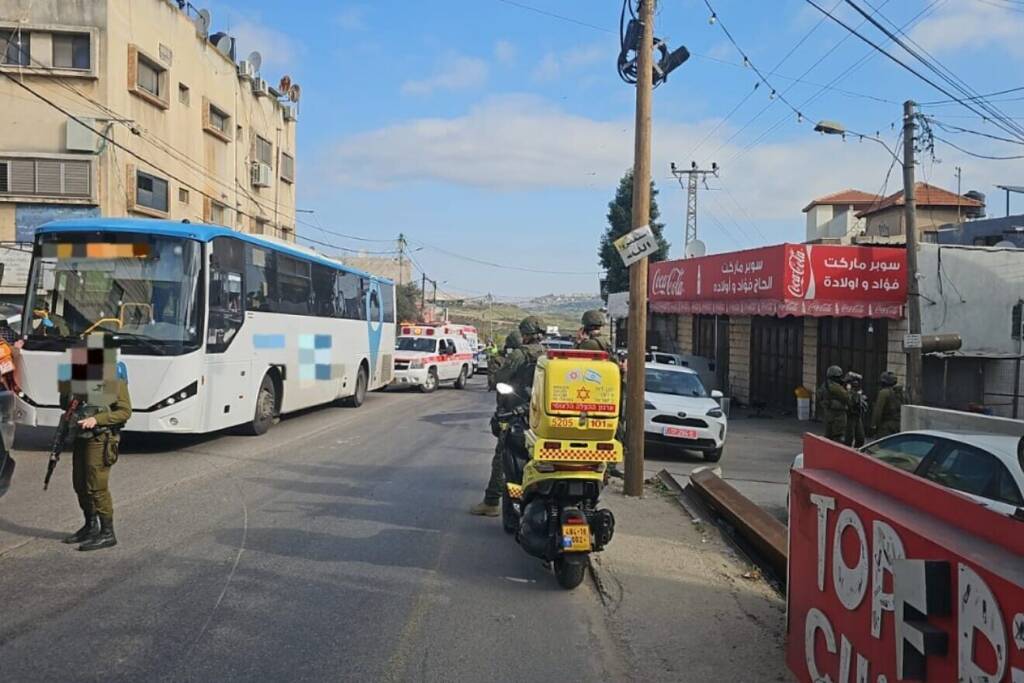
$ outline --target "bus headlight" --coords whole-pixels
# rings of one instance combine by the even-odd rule
[[[153,412],[173,405],[192,396],[196,395],[198,388],[198,382],[194,381],[182,389],[174,392],[169,396],[145,410],[138,412]]]

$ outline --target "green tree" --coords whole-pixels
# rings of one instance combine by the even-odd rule
[[[412,282],[396,286],[396,300],[397,318],[398,322],[409,321],[419,321],[420,315],[421,292],[419,286]]]
[[[629,169],[621,179],[614,198],[608,205],[608,225],[600,242],[599,255],[600,263],[607,273],[606,292],[611,293],[625,291],[629,289],[629,274],[614,246],[614,241],[632,229],[632,212],[633,172]],[[660,215],[656,199],[658,191],[652,180],[651,187],[650,214],[649,224],[657,239],[659,246],[658,250],[650,256],[650,261],[662,261],[668,256],[669,244],[662,235],[664,224],[657,221]]]

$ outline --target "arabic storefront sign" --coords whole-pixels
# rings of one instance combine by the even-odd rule
[[[657,251],[658,245],[654,234],[649,225],[644,225],[633,230],[614,241],[615,246],[626,267],[627,267]]]
[[[1024,541],[1020,521],[999,514],[958,493],[809,434],[804,439],[805,468],[791,473],[786,663],[800,682],[871,683],[886,681],[1021,683],[1024,679]]]
[[[833,245],[795,245],[786,244],[731,253],[652,264],[649,287],[651,311],[663,313],[709,313],[743,315],[796,315],[900,318],[906,297],[906,257],[904,249]]]

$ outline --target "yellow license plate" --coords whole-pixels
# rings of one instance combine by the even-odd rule
[[[586,552],[591,550],[590,528],[586,525],[572,524],[574,525],[563,525],[562,529],[563,535],[562,546],[563,552]]]

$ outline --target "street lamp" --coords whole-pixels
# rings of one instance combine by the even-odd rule
[[[865,139],[875,142],[883,147],[897,163],[902,161],[895,152],[888,146],[886,142],[877,137],[865,134],[847,130],[841,122],[826,120],[822,120],[817,123],[814,128],[815,131],[826,135],[839,135],[845,139],[848,134],[857,136],[861,140]]]

